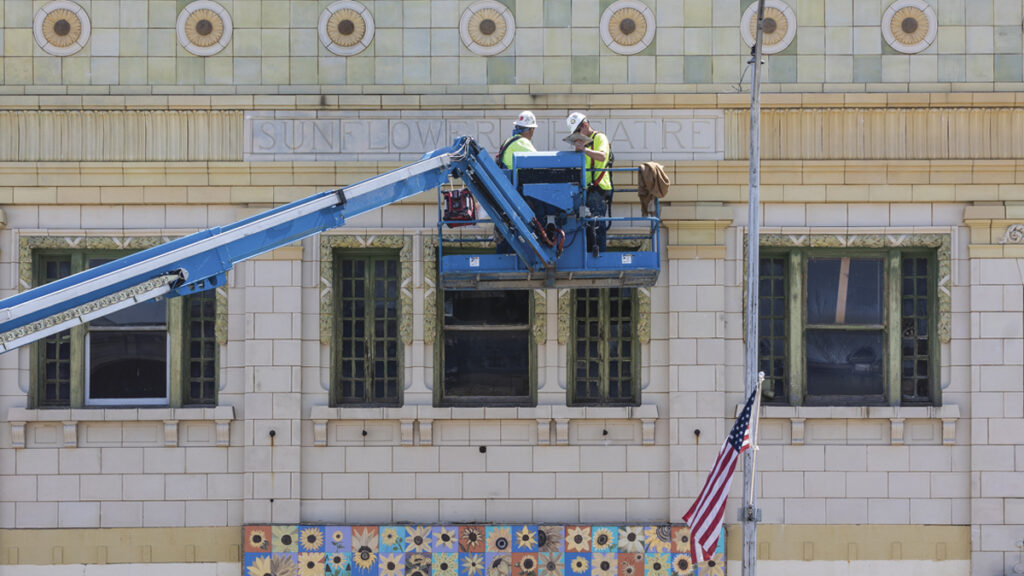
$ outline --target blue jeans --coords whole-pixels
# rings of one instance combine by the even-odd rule
[[[596,186],[589,186],[587,194],[586,205],[590,211],[592,217],[604,217],[607,211],[606,193],[609,197],[612,191],[605,191]],[[606,251],[607,231],[610,223],[602,222],[589,224],[587,232],[588,250],[592,251],[595,243],[599,251]]]

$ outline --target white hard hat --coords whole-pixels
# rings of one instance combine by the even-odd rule
[[[568,117],[566,121],[570,134],[575,133],[581,123],[585,121],[586,117],[583,113],[579,112],[572,112]]]
[[[535,116],[532,112],[527,110],[522,112],[514,123],[514,125],[526,128],[537,128],[537,122]]]

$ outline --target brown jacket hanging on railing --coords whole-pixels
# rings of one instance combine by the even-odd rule
[[[662,164],[652,162],[645,162],[639,165],[638,194],[642,209],[642,213],[645,217],[655,214],[654,199],[659,199],[666,196],[670,182]]]

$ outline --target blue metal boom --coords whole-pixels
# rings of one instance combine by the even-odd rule
[[[185,295],[225,284],[227,271],[235,264],[318,233],[344,225],[346,219],[381,208],[460,178],[493,219],[495,227],[504,235],[515,254],[483,255],[491,272],[504,274],[509,287],[521,278],[553,278],[559,264],[560,250],[537,233],[534,211],[488,154],[469,137],[461,137],[451,146],[426,154],[420,161],[341,189],[319,193],[226,226],[211,228],[26,291],[0,301],[0,353],[156,297]],[[602,278],[621,278],[622,266],[612,271],[599,261],[594,271]],[[448,287],[474,287],[467,274],[457,271]]]

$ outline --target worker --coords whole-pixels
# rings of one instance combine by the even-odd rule
[[[537,124],[535,116],[532,112],[527,110],[522,112],[513,123],[513,135],[503,142],[497,155],[498,164],[503,168],[511,170],[513,163],[513,154],[517,152],[536,152],[532,140]]]
[[[504,141],[495,157],[496,162],[504,169],[511,170],[513,165],[513,155],[517,152],[537,152],[531,141],[537,126],[536,115],[527,110],[522,112],[514,122],[512,136]],[[496,227],[494,231],[497,253],[506,254],[514,252],[511,247]]]
[[[577,133],[585,137],[572,140],[576,152],[583,152],[586,158],[586,174],[587,196],[586,205],[593,217],[602,217],[606,215],[613,191],[610,172],[599,170],[606,167],[611,168],[610,163],[612,157],[610,141],[606,135],[593,129],[587,117],[582,112],[573,112],[566,120],[571,137]],[[606,249],[608,223],[601,222],[589,225],[587,229],[587,248],[596,257],[598,253]]]

